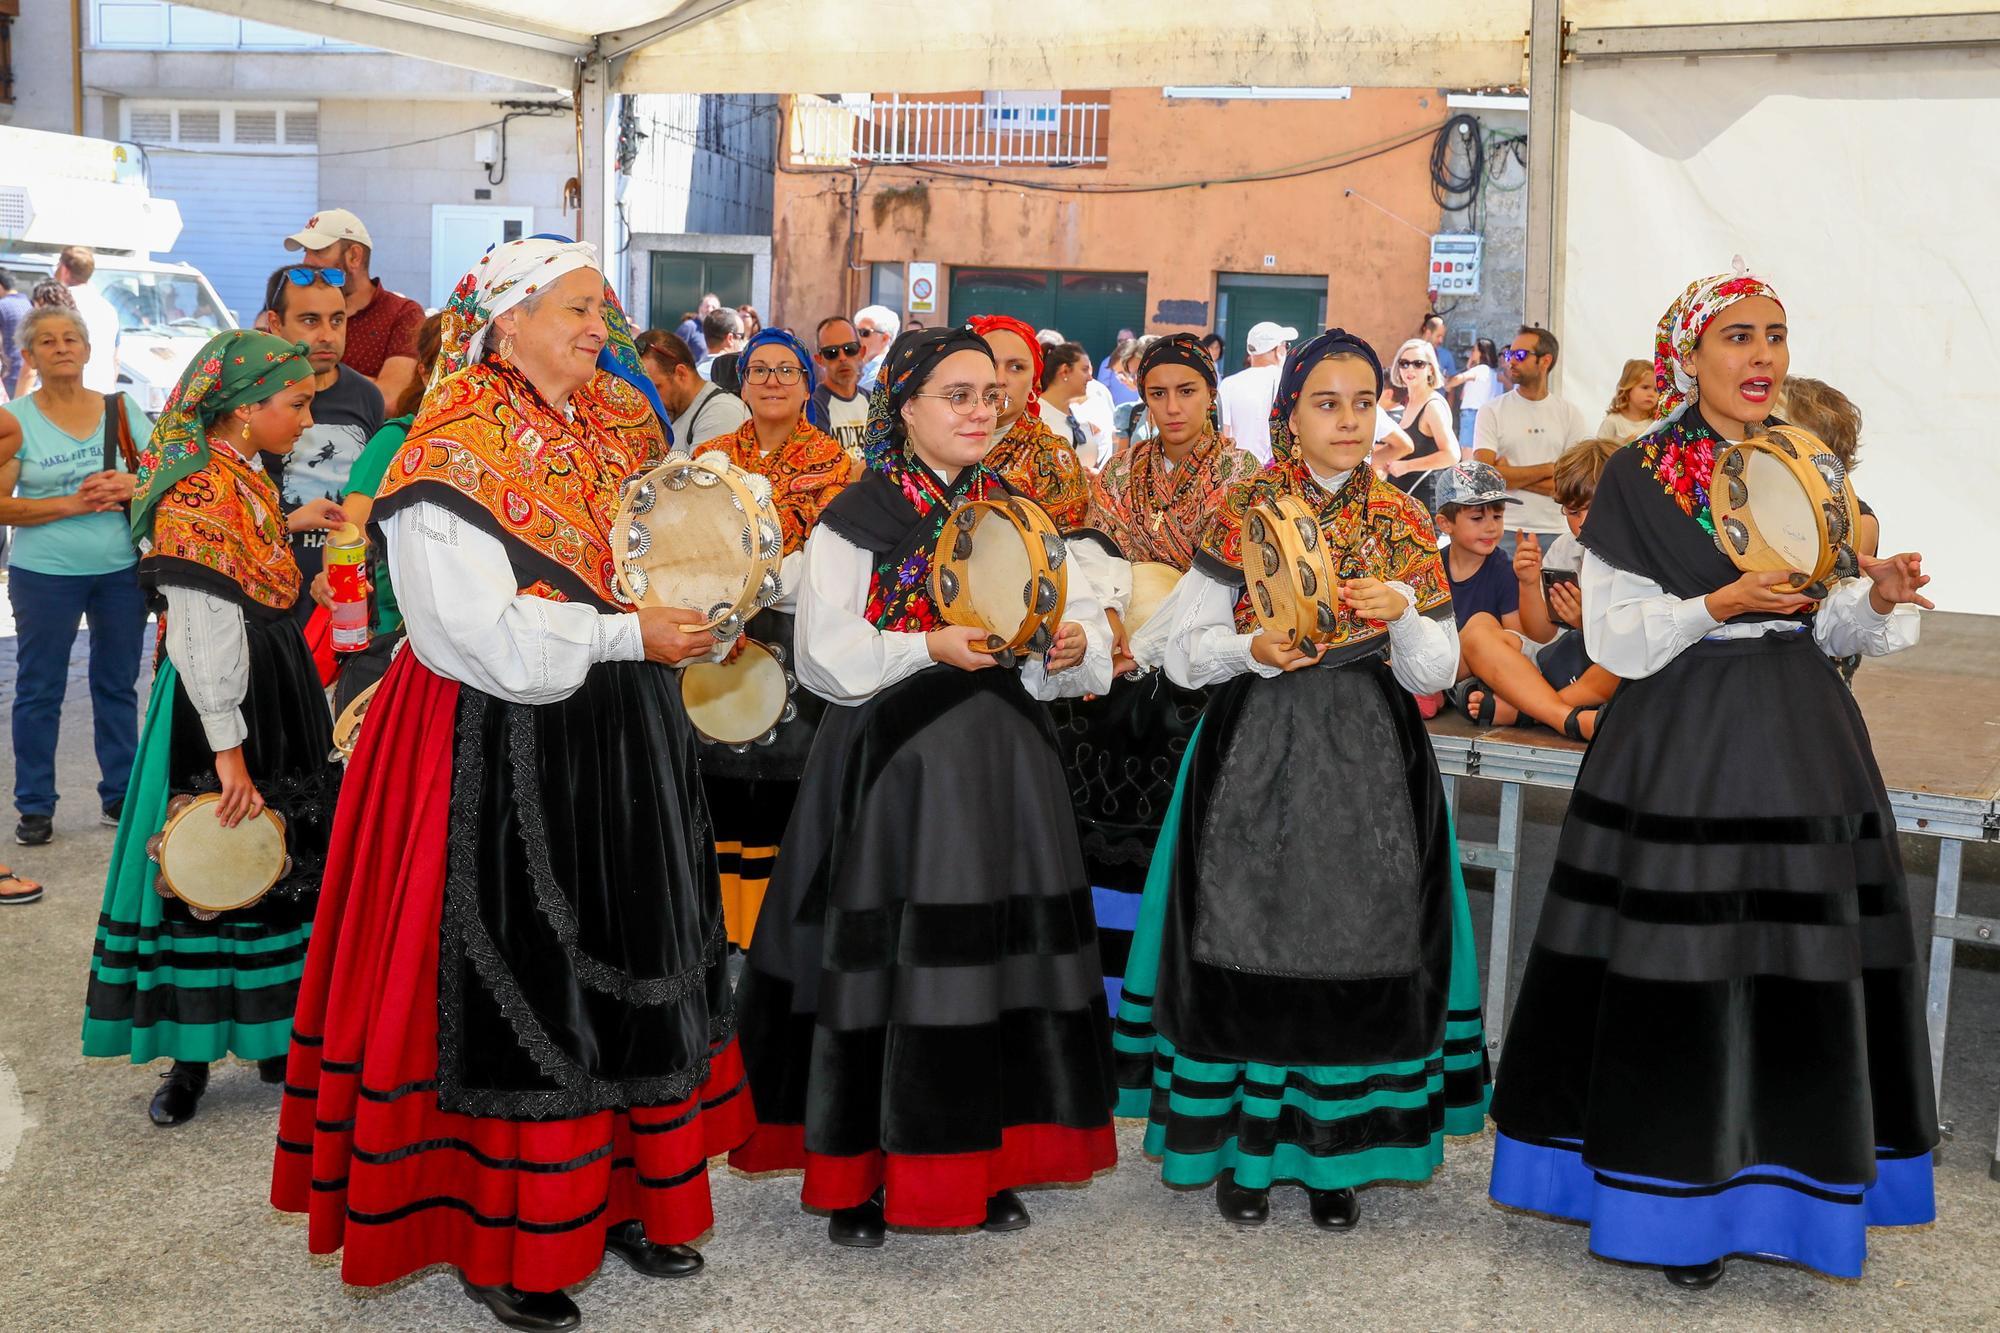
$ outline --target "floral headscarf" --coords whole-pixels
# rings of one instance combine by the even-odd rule
[[[867,466],[900,481],[907,449],[899,410],[926,382],[932,369],[949,355],[962,350],[977,350],[991,361],[993,353],[982,337],[968,327],[910,330],[901,334],[886,352],[872,397],[862,448]]]
[[[825,425],[819,405],[813,400],[818,386],[812,357],[801,341],[786,329],[765,327],[746,341],[738,360],[739,373],[746,374],[750,355],[759,348],[765,346],[776,346],[784,348],[796,357],[804,375],[806,394],[806,405],[802,415],[811,425],[823,429]]]
[[[1724,309],[1748,297],[1762,296],[1784,305],[1767,282],[1749,273],[1741,256],[1735,257],[1732,272],[1692,281],[1661,317],[1656,333],[1654,370],[1659,396],[1654,412],[1656,420],[1668,420],[1697,396],[1697,381],[1694,365],[1695,350],[1703,332]]]
[[[1005,315],[973,316],[967,323],[971,331],[983,338],[992,332],[1001,331],[1015,334],[1027,345],[1032,362],[1032,368],[1026,404],[1023,415],[1031,417],[1037,416],[1039,412],[1041,378],[1044,366],[1044,350],[1037,337],[1035,330],[1021,320]]]
[[[1291,426],[1291,417],[1312,371],[1320,362],[1333,355],[1353,355],[1365,361],[1372,368],[1376,393],[1380,393],[1384,378],[1383,369],[1376,353],[1366,341],[1340,328],[1330,328],[1292,349],[1283,366],[1269,418],[1269,428],[1273,449],[1273,466],[1288,472],[1295,482],[1303,482],[1310,476]]]
[[[440,351],[426,396],[427,402],[444,379],[485,359],[492,320],[530,298],[548,284],[578,269],[600,270],[596,246],[553,234],[539,234],[492,246],[458,283],[442,314]],[[605,282],[603,315],[609,336],[597,359],[598,368],[619,378],[639,392],[652,407],[671,443],[668,414],[641,365],[629,323],[610,285]]]
[[[1207,413],[1209,433],[1214,434],[1220,430],[1216,399],[1218,376],[1214,362],[1198,338],[1187,332],[1156,339],[1149,345],[1142,357],[1136,378],[1136,384],[1143,402],[1145,379],[1151,371],[1164,364],[1177,364],[1193,369],[1200,375],[1211,393],[1211,402]]]
[[[179,481],[209,465],[208,425],[236,407],[262,401],[314,375],[305,347],[262,332],[231,330],[216,335],[196,354],[169,395],[145,448],[139,452],[137,480],[131,507],[131,528],[135,542],[150,536],[154,508]]]

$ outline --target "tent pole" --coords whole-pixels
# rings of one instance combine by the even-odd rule
[[[1569,85],[1562,68],[1565,32],[1561,0],[1533,0],[1529,41],[1529,131],[1525,321],[1562,333],[1556,326],[1562,315],[1562,276],[1565,244],[1563,194]]]
[[[578,180],[580,201],[577,239],[597,245],[604,275],[625,298],[624,265],[617,252],[620,237],[612,212],[611,163],[608,148],[611,108],[610,90],[613,74],[608,58],[595,53],[583,62],[578,85],[578,103],[580,119],[579,170]]]

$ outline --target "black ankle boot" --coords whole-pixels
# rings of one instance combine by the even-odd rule
[[[287,1066],[287,1056],[280,1055],[256,1061],[260,1082],[269,1085],[280,1085],[284,1082]]]
[[[828,1235],[833,1244],[854,1248],[877,1248],[884,1244],[886,1233],[883,1209],[883,1194],[879,1190],[870,1200],[858,1206],[834,1211],[829,1218]]]
[[[988,1199],[986,1216],[979,1228],[995,1234],[1020,1230],[1030,1225],[1031,1219],[1022,1201],[1012,1190],[1001,1190]]]
[[[149,1117],[157,1127],[175,1127],[193,1118],[209,1081],[209,1067],[206,1063],[175,1061],[152,1100],[149,1109]]]
[[[648,1277],[671,1278],[691,1276],[703,1269],[704,1259],[699,1252],[683,1244],[657,1244],[647,1239],[642,1222],[630,1220],[608,1228],[605,1235],[606,1251],[618,1256],[637,1272]]]
[[[1251,1189],[1237,1185],[1232,1172],[1219,1177],[1216,1183],[1216,1200],[1219,1211],[1224,1218],[1240,1225],[1258,1225],[1267,1221],[1269,1214],[1268,1189]]]
[[[1716,1286],[1724,1274],[1724,1259],[1718,1258],[1705,1264],[1684,1266],[1665,1266],[1662,1273],[1671,1284],[1688,1289],[1703,1290]]]
[[[1343,1232],[1353,1229],[1358,1224],[1359,1208],[1355,1191],[1351,1188],[1333,1190],[1308,1190],[1310,1217],[1315,1225],[1328,1231]]]
[[[575,1328],[581,1324],[580,1309],[564,1292],[524,1292],[510,1285],[478,1286],[461,1277],[461,1283],[468,1297],[486,1307],[496,1320],[509,1327],[536,1333],[548,1333]]]

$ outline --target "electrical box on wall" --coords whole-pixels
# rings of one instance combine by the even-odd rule
[[[1441,233],[1431,237],[1428,288],[1441,296],[1478,296],[1483,237],[1475,233]]]

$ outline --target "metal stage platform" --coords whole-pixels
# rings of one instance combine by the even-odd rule
[[[2000,618],[1928,612],[1919,646],[1905,653],[1864,662],[1853,683],[1901,832],[1939,839],[1926,1006],[1933,1075],[1941,1100],[1955,944],[2000,949],[2000,919],[1960,915],[1958,908],[1963,855],[1966,842],[2000,842],[2000,720],[1987,717],[2000,682]],[[1541,727],[1479,728],[1449,711],[1427,724],[1454,809],[1460,778],[1500,784],[1496,842],[1460,841],[1462,863],[1491,870],[1494,877],[1493,929],[1488,957],[1485,1010],[1490,1052],[1498,1061],[1511,1005],[1510,981],[1521,858],[1523,787],[1572,788],[1586,747]],[[2000,1181],[2000,1136],[1997,1132],[1990,1175]]]

